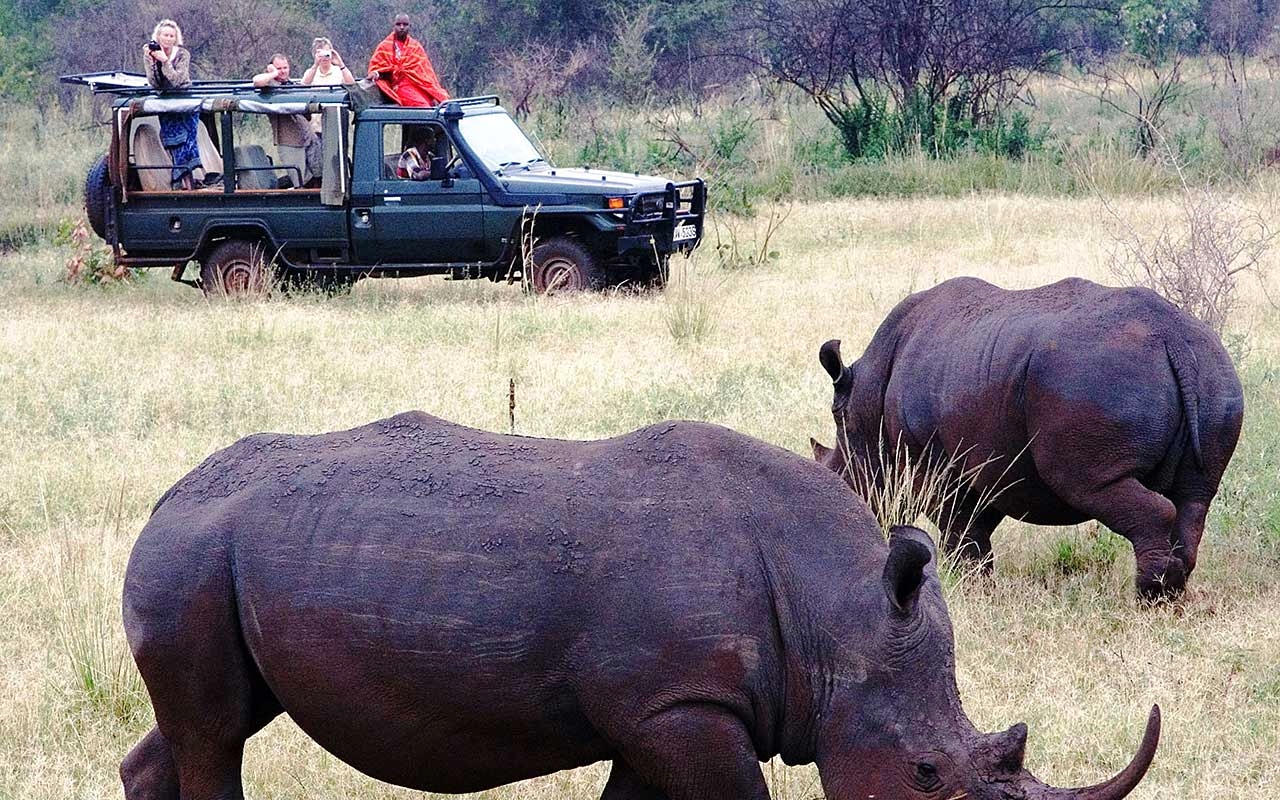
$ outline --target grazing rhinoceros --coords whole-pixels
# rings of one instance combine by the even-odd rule
[[[1025,725],[992,735],[977,733],[961,709],[954,678],[953,637],[926,535],[900,528],[887,544],[869,510],[828,470],[788,452],[713,425],[669,422],[600,442],[542,440],[474,431],[416,412],[346,431],[314,436],[254,435],[212,456],[163,496],[133,550],[124,587],[124,617],[129,643],[153,701],[157,724],[121,764],[127,798],[240,798],[244,741],[283,711],[335,756],[375,778],[415,789],[448,793],[471,792],[602,760],[614,761],[603,800],[765,800],[769,796],[758,761],[779,754],[790,763],[817,762],[826,795],[837,800],[932,798],[1122,798],[1138,783],[1153,757],[1160,727],[1155,708],[1134,762],[1105,784],[1082,790],[1048,788],[1023,768]]]
[[[956,493],[928,512],[944,533],[944,547],[990,564],[990,534],[1006,515],[1036,524],[1061,525],[1096,519],[1133,542],[1137,564],[1137,589],[1146,599],[1177,595],[1194,569],[1207,511],[1238,440],[1244,407],[1241,385],[1228,355],[1212,330],[1147,289],[1106,287],[1078,278],[1024,291],[1008,291],[975,278],[957,278],[904,299],[881,324],[860,360],[845,368],[836,339],[821,346],[820,361],[834,381],[835,449],[813,442],[815,456],[874,501],[887,469],[882,457],[906,450],[910,463],[951,470]]]

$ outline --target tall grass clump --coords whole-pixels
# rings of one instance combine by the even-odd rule
[[[708,340],[716,329],[720,301],[719,294],[723,282],[702,271],[696,259],[681,259],[671,265],[664,295],[666,328],[671,337],[679,344],[699,343]]]
[[[124,723],[135,723],[146,715],[149,705],[143,684],[123,635],[120,607],[121,586],[109,551],[103,549],[103,542],[121,539],[123,500],[121,496],[113,512],[110,508],[104,510],[95,535],[79,542],[65,530],[56,562],[54,586],[56,593],[55,635],[64,665],[65,687],[73,706],[82,706]]]
[[[877,452],[872,458],[860,459],[852,457],[846,442],[845,467],[857,493],[867,501],[885,530],[896,525],[912,525],[922,517],[937,517],[945,522],[962,522],[966,529],[1008,486],[995,489],[988,487],[980,491],[973,510],[962,520],[951,515],[957,514],[956,503],[962,492],[970,489],[975,478],[986,468],[997,463],[999,459],[992,457],[971,466],[966,465],[972,446],[949,454],[928,442],[921,457],[914,457],[900,435],[890,447],[882,426],[877,445]],[[998,486],[1015,459],[1010,462],[992,486]]]
[[[982,514],[1012,483],[1004,482],[1009,469],[1022,452],[1006,463],[996,479],[977,491],[970,507],[965,508],[964,495],[974,492],[975,479],[989,467],[999,467],[999,458],[993,456],[972,465],[967,463],[972,446],[948,454],[929,440],[919,456],[913,456],[900,435],[890,446],[882,425],[873,457],[860,459],[853,456],[847,441],[842,449],[845,459],[844,468],[856,493],[865,500],[885,533],[897,525],[917,525],[924,519],[936,523],[945,552],[939,567],[953,584],[972,573],[989,567],[989,563],[975,562],[962,553],[961,541],[953,541],[947,532],[951,530],[968,531]]]

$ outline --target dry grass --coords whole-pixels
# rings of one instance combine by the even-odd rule
[[[799,205],[773,240],[780,257],[750,270],[725,271],[700,262],[715,288],[703,296],[716,322],[701,338],[672,336],[669,300],[658,294],[540,298],[507,286],[431,279],[364,283],[338,298],[299,297],[244,304],[214,304],[158,275],[133,287],[71,287],[55,282],[66,254],[48,246],[0,258],[0,613],[0,798],[119,797],[116,765],[148,725],[129,700],[129,681],[110,672],[118,634],[117,590],[131,541],[160,493],[212,451],[257,430],[315,432],[352,426],[405,409],[419,408],[468,425],[508,430],[508,381],[517,380],[516,430],[523,434],[589,438],[613,435],[669,416],[712,420],[805,454],[810,434],[831,443],[830,382],[816,360],[819,343],[838,336],[848,357],[860,352],[884,314],[907,293],[964,273],[1023,288],[1070,275],[1105,277],[1105,246],[1098,207],[1091,201],[981,195],[957,200],[863,201]],[[947,587],[958,641],[958,677],[966,710],[979,727],[996,730],[1024,718],[1032,729],[1027,764],[1044,779],[1064,784],[1092,783],[1128,761],[1152,701],[1163,705],[1166,731],[1156,763],[1135,799],[1280,797],[1280,589],[1274,577],[1280,564],[1280,431],[1280,316],[1250,284],[1236,325],[1253,343],[1242,372],[1249,410],[1241,445],[1213,514],[1189,597],[1175,607],[1142,612],[1134,608],[1130,548],[1091,528],[1057,530],[1006,523],[995,534],[996,571],[992,581],[963,581]],[[260,798],[421,797],[367,780],[315,747],[283,718],[249,743],[246,770],[249,795]],[[607,771],[598,766],[477,795],[492,800],[595,800]],[[813,770],[768,767],[776,798],[804,800],[818,796]],[[107,699],[94,701],[68,641],[84,640]],[[1128,201],[1135,216],[1168,214],[1171,201]]]

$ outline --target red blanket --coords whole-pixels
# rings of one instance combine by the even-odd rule
[[[449,98],[448,92],[442,87],[424,48],[416,39],[409,37],[401,46],[397,57],[394,34],[390,34],[378,45],[370,60],[369,71],[381,73],[376,80],[378,87],[399,105],[410,106],[428,106],[437,105]]]

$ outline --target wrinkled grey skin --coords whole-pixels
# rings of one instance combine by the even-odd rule
[[[881,448],[905,447],[915,465],[950,463],[973,477],[949,502],[929,509],[949,549],[991,565],[991,533],[1005,516],[1045,525],[1068,525],[1095,518],[1134,544],[1138,593],[1149,600],[1178,595],[1194,569],[1208,509],[1236,445],[1243,420],[1243,392],[1231,360],[1213,331],[1147,289],[1114,289],[1076,278],[1029,290],[1008,291],[975,278],[957,278],[906,298],[883,321],[860,359],[845,368],[836,340],[822,346],[819,359],[834,381],[835,449],[814,443],[815,458],[845,476],[857,491],[875,499],[869,486],[883,483]]]
[[[901,528],[888,545],[867,509],[832,472],[786,451],[712,425],[669,422],[605,441],[575,442],[505,436],[468,429],[419,413],[408,413],[351,430],[314,436],[256,434],[210,457],[162,497],[132,551],[124,588],[124,619],[129,643],[152,699],[158,723],[120,767],[127,798],[240,798],[243,742],[282,712],[342,761],[380,780],[437,793],[469,792],[602,760],[614,762],[602,800],[763,800],[769,797],[758,761],[780,754],[790,763],[816,762],[830,798],[1119,798],[1138,782],[1154,754],[1159,719],[1153,719],[1135,762],[1102,788],[1066,792],[1041,785],[1022,768],[1025,726],[989,736],[976,732],[962,712],[955,683],[952,634],[927,535]]]

